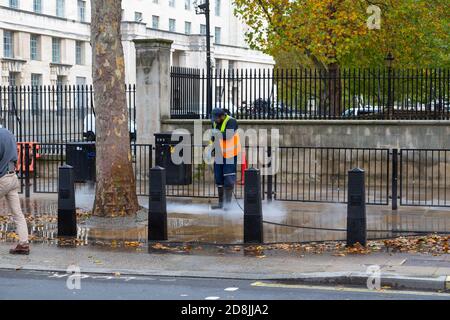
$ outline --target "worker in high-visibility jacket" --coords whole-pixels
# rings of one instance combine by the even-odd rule
[[[212,118],[213,134],[211,140],[214,145],[214,149],[215,153],[214,158],[214,170],[215,182],[217,186],[219,199],[218,204],[211,207],[214,209],[228,209],[231,202],[233,192],[236,181],[237,161],[237,157],[241,148],[238,132],[237,134],[238,125],[237,121],[226,113],[223,109],[217,108],[212,110]]]

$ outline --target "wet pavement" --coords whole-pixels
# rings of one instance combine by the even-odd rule
[[[264,239],[266,243],[311,242],[345,240],[346,216],[346,204],[307,203],[275,201],[263,204],[264,220],[276,224],[264,223]],[[192,243],[234,245],[242,244],[243,236],[243,203],[234,204],[231,210],[226,212],[222,210],[210,210],[210,204],[197,199],[168,199],[168,229],[170,242],[179,243]],[[368,206],[367,211],[369,238],[373,239],[386,238],[416,232],[450,232],[450,208],[439,208],[401,207],[396,213],[387,206]],[[107,244],[112,247],[123,248],[138,248],[146,245],[147,239],[146,209],[149,198],[143,197],[139,199],[143,208],[141,220],[135,224],[118,223],[114,226],[105,227],[101,222],[94,223],[89,211],[92,206],[93,196],[86,192],[77,195],[78,234],[76,245],[98,245]],[[22,198],[22,207],[27,217],[32,243],[45,243],[57,245],[57,199],[55,194],[33,194],[30,200]],[[5,201],[0,201],[0,242],[10,242],[16,239],[14,224],[6,217],[8,210]]]

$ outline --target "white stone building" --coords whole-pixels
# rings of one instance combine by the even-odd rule
[[[91,84],[91,50],[89,42],[90,34],[90,2],[81,0],[0,0],[0,39],[1,85],[78,84]],[[126,67],[126,83],[135,83],[135,52],[133,39],[157,38],[173,40],[172,53],[172,65],[199,68],[204,68],[206,56],[205,51],[205,15],[196,15],[193,0],[122,0],[123,11],[122,34]],[[271,68],[274,63],[272,57],[249,49],[244,38],[245,27],[233,14],[232,0],[211,0],[211,24],[213,63],[218,68]]]

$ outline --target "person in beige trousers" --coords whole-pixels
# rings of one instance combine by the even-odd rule
[[[14,248],[10,250],[10,254],[29,254],[30,250],[28,240],[28,230],[26,221],[23,213],[21,209],[20,201],[19,197],[20,183],[15,172],[15,165],[18,159],[17,154],[17,144],[14,135],[8,130],[4,128],[0,128],[0,198],[5,197],[10,211],[11,212],[16,226],[16,230],[19,238],[19,242]]]

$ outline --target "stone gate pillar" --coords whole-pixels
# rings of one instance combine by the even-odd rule
[[[134,41],[136,52],[136,115],[137,137],[137,143],[148,144],[154,144],[154,133],[160,132],[161,126],[161,119],[170,117],[170,61],[172,40],[159,39],[137,39],[132,41]]]

